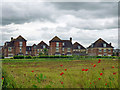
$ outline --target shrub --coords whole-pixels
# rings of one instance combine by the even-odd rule
[[[29,55],[30,56],[25,56],[26,59],[31,59],[33,57]]]
[[[12,58],[16,59],[24,59],[24,56],[17,55]]]

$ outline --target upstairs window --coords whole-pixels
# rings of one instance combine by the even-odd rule
[[[56,47],[59,47],[59,42],[56,42]]]
[[[36,47],[37,46],[34,46],[34,50]]]
[[[80,49],[80,46],[78,46],[78,49]]]
[[[43,47],[44,48],[46,48],[44,44]]]
[[[66,44],[62,43],[64,47],[64,45]]]
[[[12,51],[12,47],[8,47],[8,51]]]
[[[19,46],[22,46],[23,42],[19,42]]]
[[[106,44],[103,44],[103,47],[106,47]]]

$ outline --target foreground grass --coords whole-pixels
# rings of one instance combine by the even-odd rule
[[[117,60],[114,61],[110,59],[102,59],[100,63],[98,63],[98,59],[88,59],[84,60],[62,59],[38,59],[36,60],[11,60],[13,61],[6,60],[2,62],[3,64],[2,63],[3,74],[5,78],[5,82],[7,82],[4,87],[11,88],[118,88],[118,62]],[[82,69],[88,69],[88,71],[82,71]],[[62,75],[60,75],[61,72],[65,73]],[[96,64],[96,67],[93,67],[94,64]],[[101,77],[100,73],[104,73],[103,74]],[[112,74],[116,72],[117,72],[115,75]],[[100,80],[97,78],[101,78]],[[93,63],[93,65],[90,64]],[[114,68],[111,67],[114,66]],[[108,83],[107,84],[107,85],[104,84]],[[62,65],[64,66],[59,66]],[[64,70],[67,69],[66,71]]]

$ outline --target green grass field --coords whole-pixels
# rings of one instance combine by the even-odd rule
[[[10,59],[12,60],[7,59],[2,61],[2,67],[4,79],[3,78],[4,82],[3,88],[118,88],[118,60],[106,59],[101,59],[101,61],[102,62],[98,63],[99,59],[79,59],[81,60],[73,59],[44,59],[40,58],[42,59],[28,60],[18,60]],[[82,69],[88,69],[88,71],[82,71]],[[63,71],[64,74],[60,75]],[[97,65],[94,67],[95,63]],[[111,67],[115,66],[114,67],[114,68]],[[102,75],[99,74],[102,73]],[[100,79],[100,80],[98,79],[99,77]],[[64,66],[59,66],[62,65]],[[64,70],[67,69],[66,71]],[[114,76],[113,74],[114,72]]]

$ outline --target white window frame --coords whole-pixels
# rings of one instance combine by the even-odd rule
[[[23,46],[23,42],[19,42],[19,46]]]
[[[12,51],[12,47],[8,47],[8,51]]]
[[[111,49],[108,49],[108,52],[111,52]]]
[[[56,48],[56,52],[59,52],[59,48],[57,46]]]
[[[104,52],[106,52],[106,49],[104,49]]]
[[[67,48],[67,52],[70,52],[72,50],[69,48]]]
[[[81,49],[80,45],[79,47],[78,45],[78,49]]]
[[[63,47],[65,44],[66,43],[62,43]]]
[[[26,51],[26,54],[28,54],[28,51]]]
[[[102,52],[102,49],[99,49],[99,52]]]
[[[56,42],[56,47],[59,47],[59,42]]]
[[[103,47],[106,47],[106,44],[104,42]]]
[[[39,49],[37,49],[38,54],[39,53]]]
[[[45,44],[44,46],[43,44],[43,48],[46,48]]]
[[[20,52],[22,52],[22,47],[18,48],[20,49]]]
[[[62,48],[62,51],[64,51],[64,48]]]

